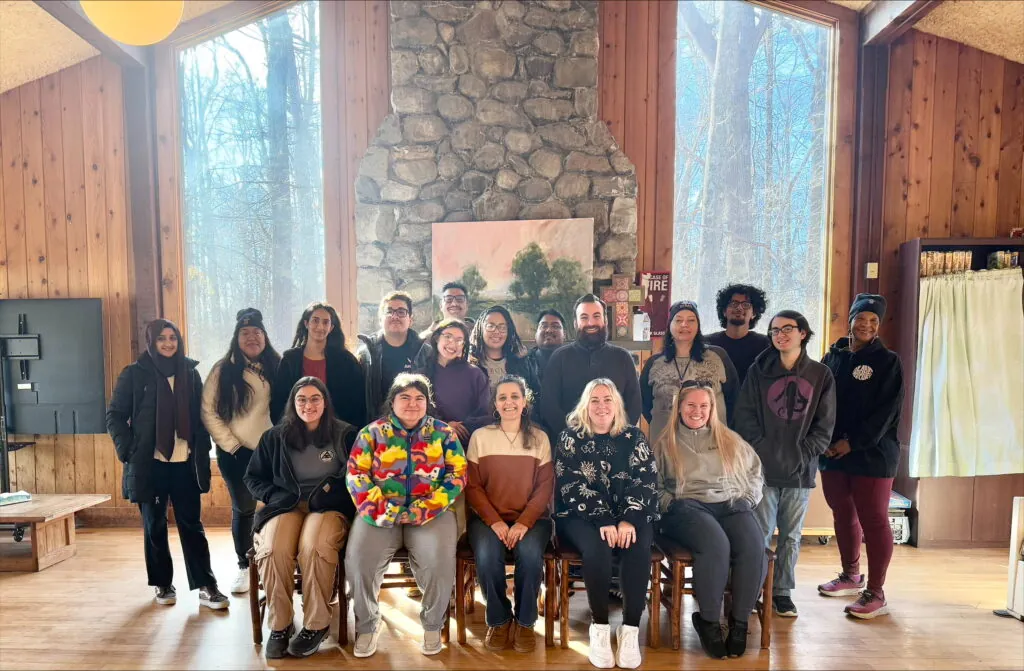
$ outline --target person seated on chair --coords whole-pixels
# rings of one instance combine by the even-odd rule
[[[723,424],[717,410],[718,396],[707,383],[687,379],[676,394],[667,426],[655,444],[659,478],[661,518],[660,532],[691,551],[694,559],[694,591],[700,610],[691,616],[704,651],[713,658],[740,657],[745,651],[748,620],[765,578],[767,561],[761,529],[753,510],[761,499],[763,483],[760,458],[742,438]],[[731,569],[732,600],[728,638],[723,640],[720,622],[724,593]]]
[[[289,393],[281,422],[263,434],[246,470],[245,483],[254,497],[265,504],[256,513],[254,524],[255,562],[266,593],[270,637],[265,650],[267,659],[281,658],[288,654],[297,657],[313,655],[328,632],[336,573],[340,551],[356,511],[343,483],[344,468],[356,431],[354,427],[336,418],[330,396],[324,383],[313,376],[304,376],[296,382]],[[302,576],[303,629],[294,636],[292,597],[296,559]]]
[[[490,650],[503,650],[511,640],[516,651],[526,653],[535,649],[533,626],[537,618],[537,603],[542,577],[543,557],[553,529],[548,513],[554,486],[554,473],[549,440],[545,432],[530,420],[531,399],[525,379],[507,374],[500,379],[491,398],[497,422],[473,432],[467,455],[469,467],[466,497],[473,512],[468,524],[468,534],[481,587],[487,603],[486,618],[488,626],[485,645]],[[511,553],[515,560],[514,584],[515,612],[506,594],[506,553]]]
[[[396,551],[404,546],[408,552],[413,575],[423,594],[420,618],[424,633],[421,651],[428,656],[442,652],[441,630],[445,623],[455,576],[457,525],[454,512],[450,509],[465,487],[467,464],[463,449],[453,429],[427,412],[433,405],[430,381],[421,374],[401,373],[396,376],[385,401],[386,415],[360,430],[348,461],[346,483],[358,511],[346,553],[346,572],[351,584],[356,631],[355,657],[369,657],[375,653],[380,630],[379,593],[383,576]]]
[[[590,663],[599,668],[636,668],[641,662],[638,636],[651,570],[653,523],[658,520],[657,469],[653,453],[642,431],[628,422],[623,399],[613,382],[605,377],[588,382],[577,404],[566,418],[567,427],[560,435],[556,453],[557,496],[556,501],[556,529],[559,541],[577,549],[582,556],[582,572],[593,620],[590,629]],[[620,580],[623,597],[623,624],[616,630],[617,654],[612,653],[608,618],[613,552],[620,558]]]

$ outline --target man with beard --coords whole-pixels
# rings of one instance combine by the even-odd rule
[[[547,309],[540,313],[535,335],[536,345],[529,353],[529,357],[534,360],[538,374],[538,379],[543,382],[546,367],[553,353],[565,344],[565,323],[562,314],[554,309]]]
[[[542,417],[549,430],[556,435],[566,428],[566,415],[575,407],[587,383],[597,378],[607,378],[613,381],[624,400],[629,422],[634,425],[639,421],[642,403],[636,368],[632,357],[628,351],[607,342],[608,335],[605,317],[605,304],[594,294],[586,294],[576,301],[574,309],[577,341],[571,345],[561,347],[551,355],[543,377],[541,400]]]
[[[766,294],[760,289],[751,285],[739,284],[730,284],[717,293],[717,313],[721,324],[725,330],[707,336],[707,342],[725,350],[738,372],[740,386],[744,382],[749,368],[757,356],[772,344],[767,336],[751,331],[765,311],[767,306]]]

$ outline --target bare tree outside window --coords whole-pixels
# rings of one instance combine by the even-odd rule
[[[714,300],[717,290],[729,283],[740,282],[761,286],[769,296],[769,312],[793,308],[805,314],[815,330],[824,331],[826,312],[827,242],[832,124],[832,29],[745,2],[679,2],[677,53],[677,102],[673,298],[697,300],[706,332],[719,329]],[[764,319],[758,326],[762,331],[769,326]]]
[[[325,295],[325,273],[321,133],[319,15],[318,2],[303,2],[181,51],[178,68],[183,174],[185,268],[189,355],[200,360],[203,375],[225,352],[234,328],[236,310],[249,306],[261,309],[272,343],[280,351],[290,346],[295,324],[306,304]]]

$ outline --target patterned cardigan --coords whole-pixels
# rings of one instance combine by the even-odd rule
[[[373,422],[360,431],[350,452],[347,468],[346,484],[356,506],[357,515],[373,526],[392,527],[397,524],[424,525],[439,516],[453,504],[466,485],[467,461],[462,447],[454,431],[445,423],[428,416],[414,429],[406,430],[395,416],[391,415]]]
[[[607,434],[588,437],[579,432],[567,429],[561,433],[558,442],[555,469],[557,481],[557,517],[578,517],[602,526],[614,525],[625,520],[635,526],[659,520],[656,460],[644,434],[638,427],[631,425],[616,437]],[[613,456],[617,454],[628,453],[627,470],[612,471]]]

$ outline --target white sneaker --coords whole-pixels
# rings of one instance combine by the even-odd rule
[[[620,625],[616,631],[616,642],[617,646],[616,655],[616,665],[620,668],[634,669],[640,665],[642,660],[640,651],[638,638],[639,634],[639,628],[635,626],[625,625]]]
[[[424,655],[434,655],[439,653],[443,650],[443,645],[441,637],[441,630],[436,631],[424,631],[423,641],[421,646],[421,650]]]
[[[615,657],[612,650],[611,643],[611,632],[609,624],[591,624],[589,630],[589,651],[588,658],[591,664],[598,668],[615,668]]]
[[[243,594],[248,592],[249,588],[249,582],[250,578],[249,571],[249,567],[240,569],[230,590],[232,594]]]
[[[357,635],[354,645],[353,655],[358,658],[364,658],[372,656],[376,652],[378,639],[380,634],[380,625],[379,623],[372,633],[361,633]]]

